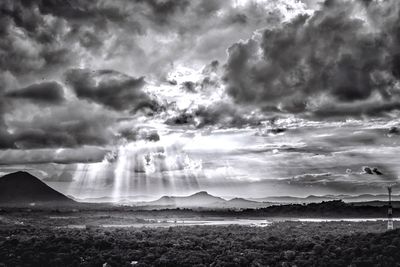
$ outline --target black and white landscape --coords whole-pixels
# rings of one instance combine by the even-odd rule
[[[400,145],[400,2],[392,0],[76,0],[0,0],[0,266],[362,266],[397,266],[400,233],[397,229],[400,209],[399,159]],[[390,209],[393,213],[394,231],[387,220]],[[388,204],[388,187],[393,191]]]

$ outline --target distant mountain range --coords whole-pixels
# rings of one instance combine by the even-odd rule
[[[388,196],[383,194],[376,195],[370,194],[365,194],[356,196],[342,195],[333,196],[335,195],[316,196],[312,195],[304,198],[300,197],[283,196],[259,198],[251,198],[247,199],[243,198],[233,198],[230,200],[226,200],[222,198],[211,195],[204,191],[203,191],[187,196],[164,196],[155,201],[137,202],[132,203],[133,205],[140,206],[152,206],[171,207],[175,208],[179,207],[188,208],[194,208],[198,207],[205,208],[228,208],[232,209],[259,208],[268,207],[273,205],[298,204],[319,203],[324,201],[341,200],[350,203],[370,203],[374,202],[374,205],[383,205],[386,203]],[[400,201],[400,195],[394,195],[392,198],[393,202]]]
[[[362,202],[387,202],[388,196],[384,194],[364,194],[355,196],[347,195],[326,195],[318,196],[312,195],[305,197],[277,196],[258,198],[231,198],[229,201],[227,196],[223,198],[209,194],[205,191],[201,191],[192,195],[186,196],[163,196],[156,200],[150,201],[153,197],[146,195],[123,196],[119,198],[107,197],[74,199],[81,202],[98,203],[108,203],[129,204],[141,206],[149,205],[154,206],[197,207],[201,206],[208,207],[232,207],[245,208],[264,207],[279,204],[297,204],[318,203],[323,201],[342,200],[349,203]],[[392,201],[400,201],[400,195],[392,195]]]
[[[201,191],[188,196],[165,196],[153,201],[148,201],[152,198],[146,195],[126,196],[117,199],[110,197],[75,199],[81,203],[113,203],[130,205],[140,207],[175,208],[198,208],[231,209],[262,208],[274,205],[287,204],[316,203],[324,201],[341,200],[352,203],[356,202],[360,204],[367,203],[375,205],[383,205],[387,200],[387,195],[383,194],[374,195],[372,194],[365,194],[356,196],[344,195],[330,195],[301,197],[281,196],[258,198],[233,198],[229,200],[216,196],[210,195],[205,191]],[[0,178],[0,204],[36,204],[45,203],[57,205],[60,204],[78,204],[73,197],[68,197],[46,185],[44,182],[27,172],[20,171],[14,173],[8,174]],[[400,202],[400,195],[392,195],[393,202]]]
[[[164,196],[159,199],[154,201],[146,202],[146,203],[151,205],[174,206],[208,206],[215,203],[223,203],[226,201],[220,197],[216,197],[211,195],[204,191],[202,191],[192,195],[184,197],[170,196]]]
[[[104,197],[81,198],[75,198],[71,196],[74,200],[87,203],[109,203],[114,202],[112,203],[126,204],[133,203],[131,202],[149,201],[155,198],[150,196],[144,195],[133,195],[131,196],[124,196],[115,198],[115,197],[104,196]]]
[[[341,199],[346,202],[355,202],[378,201],[388,201],[388,195],[384,194],[376,194],[378,195],[370,194],[363,194],[355,196],[347,195],[326,195],[318,196],[312,195],[302,198],[303,197],[280,196],[273,197],[255,198],[249,198],[249,200],[260,202],[269,202],[282,204],[301,203],[310,203],[326,201],[337,200]],[[392,201],[400,201],[400,195],[392,195]]]
[[[266,207],[270,205],[269,203],[263,203],[249,200],[241,198],[235,198],[230,200],[226,200],[220,197],[214,196],[209,194],[205,191],[201,191],[194,194],[187,196],[164,196],[154,201],[133,203],[136,205],[141,206],[155,206],[175,208],[181,207],[182,208],[212,208],[221,209],[228,208],[230,209],[247,208]]]
[[[164,208],[176,208],[180,207],[185,208],[235,208],[248,208],[265,207],[270,205],[269,203],[252,201],[242,198],[234,198],[230,200],[226,200],[220,197],[214,196],[209,194],[205,191],[201,191],[188,196],[163,196],[156,200],[149,200],[153,197],[145,195],[125,196],[120,198],[106,197],[74,199],[86,203],[111,203],[136,206],[148,206]]]
[[[43,182],[41,180],[30,174],[27,172],[20,171],[8,174],[0,178],[0,204],[38,204],[42,203],[55,204],[72,204],[76,202],[61,193],[55,190],[48,186]]]

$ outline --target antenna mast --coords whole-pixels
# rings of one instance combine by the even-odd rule
[[[392,206],[391,197],[392,189],[390,185],[387,189],[388,189],[388,223],[387,228],[388,230],[392,230],[393,228],[393,219]]]

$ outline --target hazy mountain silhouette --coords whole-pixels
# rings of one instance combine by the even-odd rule
[[[231,199],[227,201],[225,201],[231,205],[239,205],[237,206],[245,205],[243,206],[251,205],[260,204],[259,202],[253,201],[247,199],[241,198],[233,198]]]
[[[21,171],[12,173],[8,174],[0,178],[0,204],[6,203],[9,204],[27,204],[31,203],[72,204],[76,202],[61,193],[53,189],[36,177],[27,172]]]
[[[262,203],[241,198],[234,198],[230,200],[226,200],[220,197],[214,196],[209,194],[205,191],[200,191],[200,192],[187,196],[164,196],[159,199],[155,201],[136,203],[136,204],[144,206],[163,206],[174,207],[201,208],[224,209],[228,208],[233,209],[258,208],[268,206],[271,204],[264,202]]]
[[[249,198],[249,200],[260,202],[268,202],[281,204],[300,203],[315,203],[324,201],[341,200],[345,202],[357,202],[380,201],[387,201],[388,197],[387,194],[364,194],[360,195],[326,195],[318,196],[312,195],[304,197],[281,196],[258,198]],[[400,195],[392,195],[392,201],[400,201]]]
[[[146,195],[133,195],[131,196],[125,196],[114,198],[116,197],[108,196],[97,197],[81,198],[80,199],[76,198],[75,200],[88,203],[128,203],[144,201],[148,201],[154,199],[154,197]]]
[[[242,198],[234,198],[226,202],[225,205],[228,208],[239,208],[243,209],[248,208],[258,208],[267,207],[273,204],[266,202],[259,202],[246,199]]]
[[[223,204],[227,201],[222,198],[211,195],[204,191],[199,192],[192,195],[180,197],[176,196],[164,196],[159,199],[154,201],[146,202],[147,205],[165,206],[188,207],[205,207],[212,206],[219,203]]]

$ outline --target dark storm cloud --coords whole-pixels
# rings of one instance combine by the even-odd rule
[[[398,33],[399,16],[396,12],[400,4],[395,1],[376,2],[371,0],[369,4],[361,1],[329,0],[321,4],[321,8],[312,15],[301,15],[280,27],[265,30],[260,41],[253,39],[232,45],[228,50],[229,56],[226,66],[225,79],[228,92],[238,103],[255,104],[267,110],[276,110],[292,113],[312,112],[321,116],[341,113],[345,116],[380,113],[400,108],[397,103],[399,91],[396,84],[399,78],[398,65],[399,42]],[[357,112],[356,107],[347,106],[343,111],[340,106],[348,103],[354,103],[362,110]],[[327,103],[331,104],[332,108],[324,109]],[[362,102],[370,100],[366,105]]]
[[[184,11],[189,2],[185,1],[103,1],[87,1],[73,0],[69,1],[53,0],[26,1],[21,0],[6,0],[0,2],[0,69],[4,71],[10,71],[13,75],[22,76],[33,74],[47,75],[72,65],[76,65],[79,60],[95,55],[109,54],[116,49],[116,45],[112,45],[108,51],[105,46],[106,40],[113,37],[117,40],[123,42],[131,42],[134,40],[119,38],[128,35],[134,37],[138,35],[142,35],[151,27],[150,23],[157,22],[158,24],[167,23],[174,14],[179,11]],[[138,21],[144,21],[144,25]],[[129,46],[125,47],[132,51]]]
[[[53,149],[40,149],[24,150],[26,149],[2,150],[0,152],[0,165],[27,164],[47,164],[51,163],[64,164],[69,164],[85,162],[86,163],[97,162],[101,162],[109,151],[100,148],[94,147],[89,147],[85,148],[70,149],[66,148],[58,152]]]
[[[148,106],[152,108],[153,103],[147,94],[142,91],[145,82],[143,77],[135,78],[129,76],[112,70],[95,70],[97,71],[86,69],[72,69],[65,74],[66,78],[66,83],[70,85],[79,98],[83,98],[95,102],[99,103],[116,110],[123,110],[128,109],[135,110],[139,108]]]
[[[0,60],[0,69],[3,71],[8,71],[16,76],[22,76],[37,73],[44,75],[55,70],[60,67],[71,64],[76,57],[69,47],[69,40],[65,34],[66,26],[65,22],[58,20],[51,21],[45,18],[37,7],[40,1],[9,1],[8,0],[0,2],[0,51],[1,55]]]
[[[109,140],[100,134],[99,135],[92,131],[96,127],[94,121],[84,121],[80,120],[66,125],[44,125],[40,128],[34,126],[31,128],[27,128],[17,131],[13,134],[14,142],[18,148],[33,148],[52,147],[56,148],[61,147],[78,147],[84,145],[102,145],[107,144]]]
[[[63,18],[74,23],[93,23],[97,30],[102,31],[107,31],[110,27],[109,23],[114,23],[121,28],[132,33],[141,34],[146,30],[146,26],[139,22],[145,18],[152,22],[159,24],[168,24],[173,16],[180,12],[184,12],[190,4],[188,0],[140,0],[128,1],[124,0],[112,1],[103,1],[99,2],[75,0],[68,1],[56,0],[43,0],[39,2],[38,7],[43,14],[49,14],[54,16]]]
[[[165,22],[173,17],[176,12],[184,12],[188,3],[184,1],[74,1],[42,0],[38,1],[6,0],[0,2],[0,94],[4,96],[0,100],[0,148],[78,147],[85,145],[104,145],[114,141],[110,128],[116,115],[95,107],[83,107],[80,99],[65,99],[63,86],[56,82],[37,82],[44,79],[59,81],[65,70],[93,58],[101,60],[103,54],[107,55],[110,51],[106,49],[107,43],[112,51],[116,46],[106,42],[110,39],[114,39],[118,42],[120,37],[129,36],[135,37],[144,34],[150,26],[149,21],[158,22]],[[94,71],[74,69],[69,72],[73,88],[79,98],[89,100],[117,110],[129,109],[133,112],[142,109],[156,110],[160,107],[141,90],[144,83],[144,78],[133,78],[112,70],[102,70]],[[6,98],[25,99],[36,106],[22,105],[15,101],[9,102]],[[53,108],[46,105],[46,110],[38,112],[43,104],[55,104]],[[16,113],[26,113],[25,119],[19,118]],[[100,80],[98,84],[94,84],[94,79]],[[93,114],[94,110],[99,115]],[[138,21],[144,21],[144,25]],[[63,104],[58,108],[57,104]]]
[[[400,101],[388,101],[381,103],[377,102],[357,103],[348,104],[344,103],[337,103],[336,105],[328,104],[314,111],[312,115],[313,117],[320,118],[351,116],[357,117],[359,116],[366,115],[372,117],[378,117],[383,116],[387,113],[391,111],[400,109]]]
[[[189,112],[184,111],[175,116],[170,117],[172,118],[167,119],[165,123],[171,125],[194,125],[195,123],[194,116],[193,114]]]
[[[189,111],[182,111],[177,115],[168,119],[165,124],[174,125],[192,125],[198,128],[209,126],[215,126],[223,128],[234,127],[243,128],[241,127],[249,126],[260,125],[260,120],[257,116],[253,116],[245,115],[247,113],[245,111],[229,103],[221,102],[217,102],[207,106],[200,106],[193,110]]]
[[[259,121],[255,116],[247,117],[241,113],[241,111],[234,106],[230,104],[222,103],[216,103],[206,107],[201,105],[195,112],[195,116],[199,117],[199,123],[196,127],[203,127],[209,125],[219,125],[223,127],[242,127],[250,125],[258,125]]]
[[[131,141],[144,140],[156,142],[161,138],[156,131],[150,131],[144,136],[135,136],[129,131],[118,131],[119,118],[144,110],[144,115],[152,115],[165,108],[150,97],[143,91],[145,75],[147,81],[162,81],[165,75],[184,62],[188,62],[189,67],[202,65],[215,59],[224,60],[226,47],[240,39],[248,39],[254,30],[279,23],[283,17],[279,10],[281,3],[245,4],[239,7],[234,6],[235,1],[144,0],[91,1],[79,0],[39,0],[35,1],[17,0],[0,0],[0,95],[7,97],[0,98],[0,164],[11,164],[97,162],[104,158],[104,151],[90,153],[85,150],[89,147],[110,147],[124,139]],[[196,118],[195,126],[200,127],[216,124],[221,127],[249,125],[256,122],[231,105],[218,105],[199,107],[193,114]],[[197,90],[212,89],[218,86],[217,71],[219,61],[214,61],[204,73],[204,79],[196,83]]]
[[[82,101],[58,103],[58,99],[47,96],[36,94],[23,95],[24,99],[29,96],[29,105],[22,105],[14,102],[5,104],[5,97],[0,103],[3,107],[0,114],[0,148],[5,149],[10,148],[14,149],[47,148],[73,147],[75,148],[87,145],[101,146],[111,144],[115,140],[110,128],[116,121],[116,114],[92,106]]]
[[[136,73],[163,80],[171,67],[176,62],[189,60],[194,63],[202,63],[215,59],[223,60],[225,56],[224,50],[232,43],[242,38],[249,38],[256,29],[278,24],[283,16],[279,8],[286,5],[279,2],[256,4],[251,1],[239,7],[234,7],[235,1],[223,1],[203,0],[199,1],[177,0],[119,0],[115,1],[47,0],[30,1],[20,0],[6,0],[0,2],[0,69],[18,77],[56,76],[66,68],[81,66],[91,66],[100,64],[109,68],[130,73]]]
[[[184,81],[179,84],[180,88],[185,92],[190,93],[210,93],[216,90],[221,87],[221,77],[222,71],[219,67],[219,61],[215,60],[203,66],[201,74],[196,81]],[[177,85],[176,79],[167,81],[172,85]]]
[[[79,21],[84,21],[93,20],[101,22],[105,20],[115,21],[116,22],[123,21],[125,18],[123,11],[116,6],[108,5],[104,2],[100,3],[96,3],[91,1],[73,0],[66,1],[58,0],[43,0],[39,1],[37,5],[43,14],[50,14],[54,15],[68,19]]]
[[[65,100],[64,96],[64,92],[62,87],[59,83],[55,82],[42,82],[44,83],[39,83],[28,86],[24,88],[8,92],[4,95],[7,97],[14,98],[30,99],[29,100],[47,103],[58,104]]]
[[[147,15],[151,16],[157,23],[161,24],[170,22],[169,21],[169,16],[173,15],[180,11],[182,12],[186,10],[186,8],[190,5],[190,1],[186,0],[168,0],[164,1],[156,0],[136,0],[135,2],[144,4],[150,7],[150,14]]]
[[[129,125],[122,125],[119,127],[117,135],[123,140],[132,141],[136,141],[143,140],[152,142],[156,142],[160,140],[160,137],[156,129],[154,129],[150,127],[132,127],[132,125],[127,124]]]
[[[110,128],[114,122],[115,114],[75,99],[65,98],[63,86],[56,82],[37,82],[44,79],[59,81],[63,72],[72,66],[76,66],[92,57],[101,58],[102,54],[106,54],[105,45],[108,39],[121,35],[135,36],[143,34],[143,28],[137,21],[142,14],[144,6],[148,7],[149,21],[153,13],[166,18],[173,15],[175,0],[168,4],[155,1],[154,3],[138,2],[138,9],[133,10],[131,2],[123,1],[112,2],[108,1],[99,2],[85,1],[7,1],[0,1],[0,94],[7,97],[0,98],[0,148],[10,148],[77,147],[87,145],[106,145],[114,141]],[[134,112],[140,109],[157,110],[158,106],[141,89],[144,83],[143,77],[136,79],[111,70],[101,70],[93,72],[75,69],[72,81],[78,97],[92,101],[117,110],[129,109]],[[7,98],[24,99],[35,105],[21,105],[16,101],[8,101]],[[44,104],[54,104],[51,108],[47,105],[43,111],[37,112]],[[26,113],[25,119],[19,118],[18,113]],[[93,86],[93,79],[99,79],[100,83]]]
[[[40,105],[30,106],[22,106],[16,111],[23,112],[24,116],[14,116],[7,120],[7,128],[11,130],[8,135],[9,139],[8,146],[3,148],[16,148],[20,149],[43,148],[66,148],[64,147],[77,148],[87,145],[98,146],[102,146],[110,144],[114,141],[114,135],[110,128],[116,121],[116,114],[87,103],[83,101],[78,101],[74,102],[66,102],[61,105],[52,105],[44,108]],[[15,108],[7,111],[8,113],[15,114]]]
[[[195,83],[191,81],[185,81],[187,82],[183,82],[181,86],[184,90],[185,91],[191,93],[195,93],[196,91],[196,83]]]
[[[213,60],[212,62],[206,65],[202,72],[202,74],[207,75],[207,74],[216,73],[218,70],[220,64],[218,60]]]
[[[203,91],[213,91],[220,86],[222,71],[218,60],[215,60],[205,66],[202,71],[202,79],[196,83],[196,87],[198,87]]]

